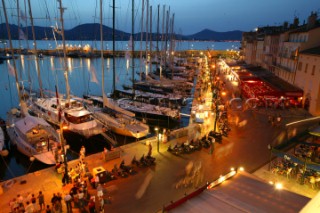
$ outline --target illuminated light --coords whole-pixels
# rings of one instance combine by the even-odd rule
[[[275,186],[275,188],[279,190],[283,189],[283,187],[282,183],[276,183]]]
[[[307,121],[318,120],[320,117],[320,116],[315,117],[311,118],[310,118],[298,121],[287,124],[286,123],[287,128],[288,126],[300,123]]]
[[[63,128],[62,126],[63,130],[67,130],[68,128],[68,126],[64,125],[63,124]]]
[[[129,59],[127,59],[126,62],[126,68],[129,69]]]
[[[208,189],[212,188],[220,184],[226,180],[234,176],[237,172],[235,170],[230,172],[224,176],[221,175],[219,178],[208,185],[207,188]]]
[[[226,94],[226,92],[224,91],[220,94],[223,96],[227,95]]]
[[[158,131],[159,130],[158,127],[154,127],[156,128],[153,130]]]
[[[220,183],[226,180],[227,179],[223,176],[220,176],[219,181]]]
[[[239,171],[244,171],[244,169],[245,168],[241,167],[240,166]]]
[[[273,181],[269,181],[269,184],[273,185],[275,183]]]
[[[233,167],[229,170],[234,171],[235,171],[235,169]]]

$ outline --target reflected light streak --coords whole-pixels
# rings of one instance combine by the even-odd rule
[[[71,72],[73,68],[72,67],[72,58],[68,58],[68,71],[70,71]]]
[[[25,70],[25,59],[24,55],[21,55],[21,60],[22,70]]]
[[[90,59],[86,59],[86,63],[87,63],[88,70],[91,70],[91,60]]]
[[[52,71],[55,70],[54,62],[54,58],[52,55],[50,58],[50,66]]]
[[[110,66],[110,58],[108,58],[107,61],[107,67],[109,70]]]

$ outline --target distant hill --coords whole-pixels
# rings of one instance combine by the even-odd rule
[[[218,41],[235,40],[241,40],[242,36],[242,31],[235,30],[235,31],[222,32],[218,32],[207,29],[205,29],[195,34],[190,35],[186,36],[187,40],[213,40]]]
[[[192,35],[182,35],[176,34],[175,37],[178,40],[204,40],[202,41],[211,40],[217,41],[236,40],[241,40],[242,36],[242,31],[217,32],[207,29]],[[75,27],[69,30],[65,30],[65,36],[66,40],[100,40],[100,24],[83,24]],[[51,27],[43,27],[35,26],[36,39],[39,40],[47,39],[52,40],[54,39],[53,33]],[[131,34],[120,30],[115,30],[115,40],[129,40]],[[103,25],[103,30],[104,40],[112,40],[112,28]],[[20,38],[19,37],[18,29],[17,25],[9,25],[12,39],[16,40]],[[2,23],[0,26],[0,39],[8,39],[6,24]],[[29,40],[33,40],[31,27],[23,27],[22,30],[25,34]],[[134,40],[140,40],[141,33],[139,32],[134,35]],[[61,35],[55,32],[56,39],[61,41]],[[152,34],[153,40],[156,40],[157,36],[155,33]],[[143,33],[143,39],[147,36]]]

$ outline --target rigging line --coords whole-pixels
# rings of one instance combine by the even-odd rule
[[[4,164],[9,172],[14,179],[16,176],[16,174],[15,176],[13,172],[7,163],[2,155],[1,154],[2,161],[3,159]]]
[[[26,172],[26,174],[28,174],[30,169],[31,169],[31,167],[33,164],[34,160],[32,161],[31,162],[31,163]]]

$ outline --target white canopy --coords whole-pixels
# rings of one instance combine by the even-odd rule
[[[50,126],[47,122],[40,118],[28,115],[23,118],[15,123],[16,128],[17,128],[24,134],[25,134],[30,130],[35,127],[39,125],[47,127]]]

